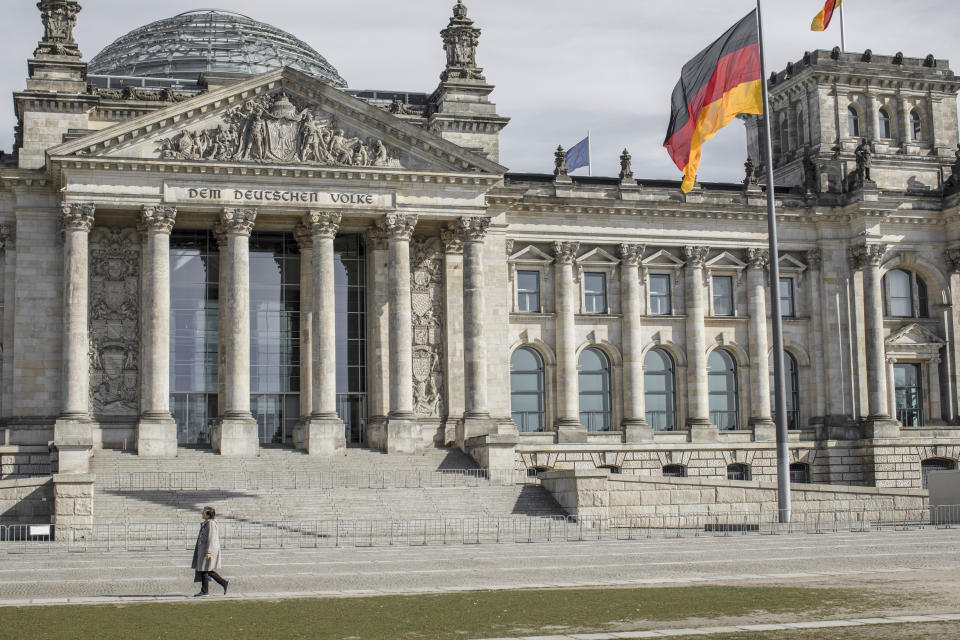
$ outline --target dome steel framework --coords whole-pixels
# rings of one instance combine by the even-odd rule
[[[89,74],[98,75],[195,79],[202,73],[258,74],[287,66],[323,80],[336,87],[344,88],[348,85],[332,65],[309,45],[286,32],[238,13],[212,9],[199,9],[154,22],[136,29],[121,37],[105,48],[89,62]]]

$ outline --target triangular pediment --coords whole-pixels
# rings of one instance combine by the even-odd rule
[[[807,267],[804,263],[800,261],[788,254],[782,254],[779,259],[779,266],[781,270],[804,271]]]
[[[916,323],[910,323],[891,333],[885,340],[885,344],[889,346],[935,345],[945,345],[945,341],[920,324]]]
[[[748,265],[729,252],[723,251],[716,256],[705,262],[705,266],[709,269],[729,269],[742,270]]]
[[[684,262],[666,250],[662,249],[641,260],[642,266],[649,268],[659,267],[676,268],[680,268],[684,266]]]
[[[498,164],[300,72],[285,67],[114,126],[58,146],[48,152],[51,159],[78,157],[97,159],[263,166],[340,167],[362,170],[502,174],[507,170]]]
[[[527,246],[516,252],[509,257],[509,260],[513,262],[532,263],[537,263],[548,264],[553,262],[553,258],[536,247],[532,245]]]
[[[619,259],[614,256],[603,249],[598,247],[577,258],[577,263],[584,265],[615,265],[619,263]]]

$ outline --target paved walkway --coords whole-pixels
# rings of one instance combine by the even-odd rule
[[[438,593],[456,591],[619,586],[764,583],[777,584],[828,580],[837,587],[871,581],[887,582],[923,574],[925,580],[952,581],[960,568],[960,529],[929,529],[816,535],[743,536],[567,543],[463,545],[408,547],[226,551],[222,573],[231,581],[229,599],[274,599],[284,597],[337,597],[370,595]],[[0,555],[0,606],[147,601],[177,601],[190,598],[196,589],[189,566],[192,552],[14,554]],[[918,613],[960,610],[960,603],[943,602],[943,607]]]

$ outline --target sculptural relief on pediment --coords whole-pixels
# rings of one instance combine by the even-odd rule
[[[391,154],[381,139],[346,130],[337,119],[280,91],[256,97],[226,111],[216,126],[182,130],[173,136],[157,140],[157,151],[161,159],[313,164],[325,166],[376,167],[402,168],[399,158]]]

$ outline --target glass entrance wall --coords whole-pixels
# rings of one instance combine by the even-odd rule
[[[337,408],[339,417],[344,421],[347,443],[364,443],[367,414],[366,317],[366,262],[365,247],[360,234],[344,234],[336,237],[334,241],[335,260],[334,266],[336,326],[337,345],[336,370]]]
[[[300,303],[300,254],[292,233],[253,232],[250,239],[249,263],[250,273],[250,372],[251,410],[259,426],[260,443],[265,444],[292,443],[293,428],[299,416],[300,370],[299,325]]]
[[[913,363],[896,363],[894,367],[894,373],[896,408],[896,417],[904,427],[914,427],[923,425],[922,407],[921,409],[922,392],[920,372],[920,365]]]
[[[175,231],[171,234],[170,249],[171,320],[170,325],[170,406],[177,428],[178,444],[198,444],[209,443],[209,429],[211,421],[217,418],[217,374],[219,253],[212,233],[205,231]]]

